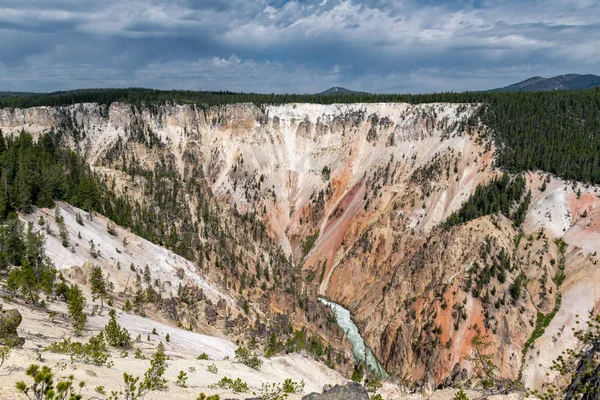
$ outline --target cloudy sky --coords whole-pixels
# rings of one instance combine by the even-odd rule
[[[537,75],[550,76],[566,73],[600,73],[600,0],[469,0],[453,1],[431,0],[153,0],[1,0],[0,8],[0,90],[49,91],[88,87],[124,87],[137,86],[167,89],[219,89],[240,91],[313,93],[335,85],[372,92],[417,92],[478,90],[502,86]]]

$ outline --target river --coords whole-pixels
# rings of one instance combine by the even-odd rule
[[[351,316],[350,311],[338,304],[327,300],[323,298],[318,298],[322,303],[332,308],[337,323],[344,331],[353,349],[353,353],[356,361],[364,361],[366,356],[366,363],[370,371],[379,377],[384,378],[388,377],[387,373],[375,356],[370,348],[366,344]]]

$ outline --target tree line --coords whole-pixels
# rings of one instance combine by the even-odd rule
[[[539,169],[569,179],[592,183],[600,183],[600,88],[576,91],[530,92],[502,93],[494,92],[470,92],[456,93],[450,92],[426,94],[390,94],[346,93],[334,95],[310,94],[268,94],[215,91],[158,90],[137,88],[121,89],[91,89],[0,97],[0,108],[21,108],[37,106],[62,106],[86,102],[93,102],[109,105],[114,102],[123,102],[151,108],[161,104],[193,104],[202,108],[237,103],[253,103],[257,105],[296,103],[314,103],[321,104],[346,103],[406,102],[411,104],[440,102],[445,103],[470,103],[483,104],[477,117],[487,128],[487,133],[496,140],[498,166],[513,172]]]
[[[526,185],[525,179],[522,175],[518,175],[512,180],[508,174],[503,174],[502,178],[495,178],[486,185],[479,185],[476,189],[474,194],[464,203],[460,209],[449,216],[444,225],[447,228],[467,222],[486,215],[495,214],[499,212],[503,213],[507,217],[512,218],[516,225],[520,225],[523,221],[527,207],[530,201],[531,194],[529,192],[523,201],[521,201]],[[518,206],[513,213],[513,210],[517,204]]]

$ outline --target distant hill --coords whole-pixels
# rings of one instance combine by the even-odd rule
[[[323,92],[317,93],[320,95],[329,95],[348,94],[353,94],[366,93],[364,92],[360,92],[351,90],[341,87],[333,87]]]
[[[513,92],[526,91],[530,92],[535,91],[572,90],[585,89],[600,86],[600,76],[589,74],[585,75],[573,74],[567,74],[549,78],[538,77],[540,76],[530,78],[521,82],[504,87],[490,90],[496,92]]]

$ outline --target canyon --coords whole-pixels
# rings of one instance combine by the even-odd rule
[[[521,227],[502,214],[484,216],[450,228],[443,225],[478,189],[505,173],[495,165],[495,144],[487,127],[477,121],[478,104],[435,103],[427,104],[384,103],[255,105],[250,103],[209,107],[169,104],[148,107],[116,102],[109,105],[83,103],[65,107],[0,108],[0,128],[5,136],[18,136],[23,130],[37,138],[49,133],[61,145],[79,153],[115,192],[139,203],[147,202],[147,177],[138,171],[168,171],[185,183],[198,182],[219,211],[240,256],[249,274],[257,274],[257,260],[273,274],[279,258],[302,279],[294,283],[294,293],[256,288],[243,292],[234,273],[226,279],[216,265],[215,247],[203,268],[133,234],[127,247],[118,242],[131,233],[120,229],[114,243],[96,235],[103,256],[96,261],[89,258],[86,241],[72,252],[48,237],[47,252],[59,269],[73,271],[95,261],[112,274],[119,289],[128,286],[125,271],[117,272],[114,265],[151,265],[152,275],[171,285],[173,298],[179,284],[202,289],[202,305],[193,310],[180,302],[175,304],[178,322],[202,333],[240,338],[259,325],[286,316],[294,330],[306,329],[352,358],[351,348],[342,331],[324,322],[331,311],[319,303],[319,296],[348,309],[364,340],[392,379],[405,387],[431,389],[445,384],[454,371],[465,369],[471,377],[475,372],[467,357],[473,349],[471,341],[478,331],[488,336],[499,379],[521,380],[526,388],[541,390],[561,378],[550,366],[561,353],[580,345],[572,330],[584,326],[600,309],[600,272],[597,267],[597,253],[600,248],[600,193],[595,185],[568,182],[541,171],[525,172],[526,191],[532,196]],[[248,235],[248,228],[236,224],[241,215],[255,215],[264,227],[266,238]],[[189,192],[182,192],[181,201],[188,209],[200,208]],[[155,318],[168,322],[166,305],[153,310]],[[227,323],[243,317],[245,300],[250,308],[248,322]],[[516,282],[524,282],[524,290],[515,297],[513,289]],[[539,326],[539,314],[552,316],[546,326]],[[73,220],[74,212],[64,203],[62,212]],[[39,214],[23,214],[22,219],[35,222]],[[95,234],[90,221],[90,231],[82,233],[87,242]],[[212,315],[216,308],[216,322],[208,323],[204,315]],[[172,225],[181,231],[185,221],[173,220]],[[52,212],[37,210],[50,221]],[[200,233],[204,222],[193,219]],[[206,238],[198,232],[198,241],[206,244]],[[339,368],[348,374],[349,366]]]

